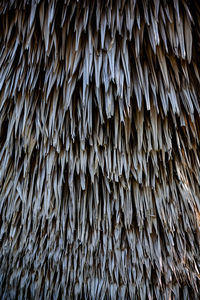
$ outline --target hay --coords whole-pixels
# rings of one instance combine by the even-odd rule
[[[200,246],[199,242],[200,198],[200,109],[199,105],[200,85],[199,65],[200,35],[200,5],[198,0],[167,1],[163,0],[72,1],[25,1],[5,0],[0,2],[0,232],[0,293],[1,299],[163,299],[198,299],[200,290]]]

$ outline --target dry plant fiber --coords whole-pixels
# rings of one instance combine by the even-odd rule
[[[200,67],[200,0],[76,0],[2,0],[0,4],[0,232],[0,299],[7,299],[165,299],[200,299]]]

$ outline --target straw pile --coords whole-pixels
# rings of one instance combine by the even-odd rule
[[[200,92],[200,4],[198,0],[153,0],[79,1],[71,0],[55,1],[4,0],[0,2],[0,233],[0,299],[198,299],[200,291],[200,106],[199,98]]]

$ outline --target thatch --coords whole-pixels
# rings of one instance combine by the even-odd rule
[[[198,299],[200,295],[200,98],[200,1],[175,0],[77,1],[73,0],[25,1],[5,0],[0,2],[0,227],[0,299],[105,299]]]

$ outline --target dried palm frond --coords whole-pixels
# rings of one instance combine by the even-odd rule
[[[0,239],[0,299],[155,299],[198,299],[200,295],[200,232],[199,227],[200,205],[200,56],[200,1],[131,0],[83,1],[67,0],[63,1],[49,0],[27,1],[5,0],[0,2]]]

